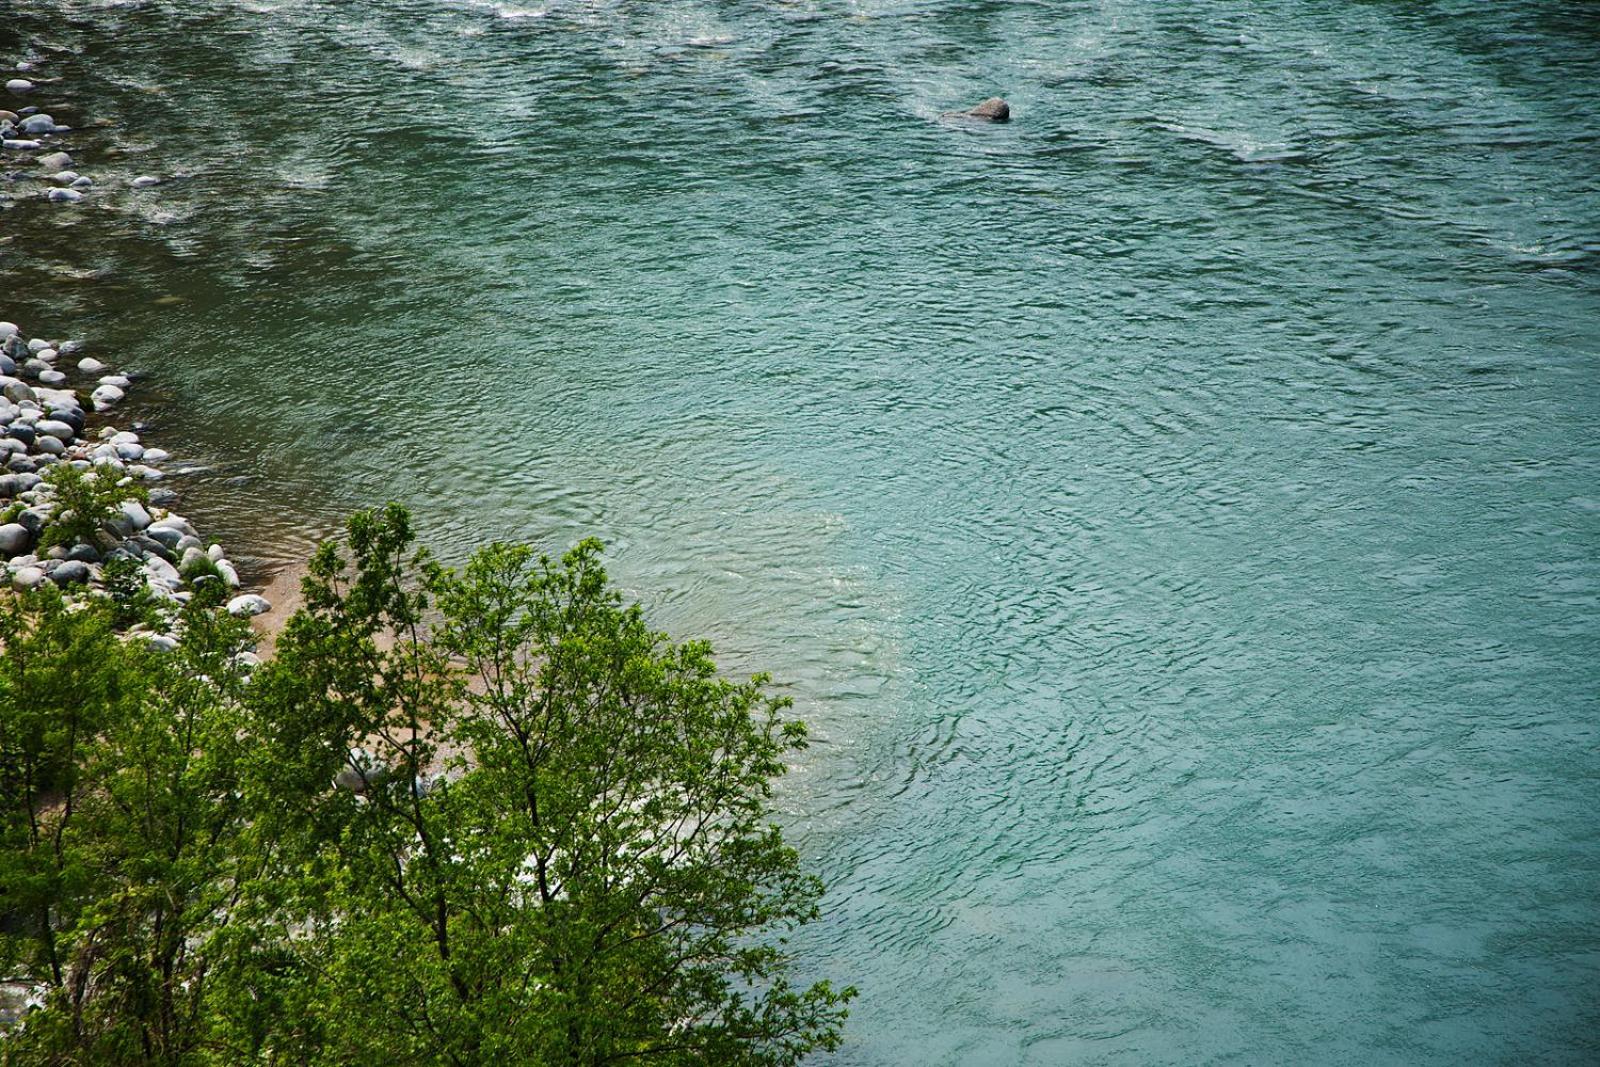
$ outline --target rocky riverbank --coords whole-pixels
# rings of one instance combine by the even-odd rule
[[[177,639],[160,624],[205,581],[220,581],[230,589],[229,612],[252,617],[270,611],[271,604],[259,594],[242,592],[239,574],[218,544],[205,545],[194,526],[172,509],[177,495],[163,484],[168,451],[146,446],[136,429],[119,429],[110,415],[131,382],[85,351],[81,342],[27,338],[15,323],[0,322],[0,492],[0,552],[11,588],[24,591],[49,582],[75,595],[131,595],[124,578],[135,570],[142,587],[131,591],[152,609],[132,632],[147,634],[152,643],[163,646]],[[89,408],[84,407],[74,382],[92,382]]]
[[[164,484],[169,453],[141,439],[142,426],[119,427],[113,415],[132,384],[130,377],[96,356],[84,342],[35,335],[13,322],[0,322],[0,551],[4,587],[21,592],[50,583],[75,598],[103,596],[118,600],[129,623],[128,632],[162,648],[175,644],[177,608],[210,581],[226,586],[227,609],[237,616],[261,616],[272,608],[265,596],[243,590],[239,573],[219,545],[205,543],[193,525],[173,509],[177,495]],[[44,105],[13,103],[42,96],[49,85],[24,63],[4,86],[4,100],[16,109],[0,109],[0,156],[9,188],[37,191],[13,200],[12,209],[30,209],[16,199],[42,201],[38,210],[75,210],[96,189],[93,177],[80,172],[70,152],[72,127],[58,123]],[[141,175],[132,182],[140,188],[158,184],[155,178]]]

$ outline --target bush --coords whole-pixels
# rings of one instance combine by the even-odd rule
[[[102,527],[119,517],[123,502],[133,501],[147,506],[149,494],[142,485],[131,479],[114,477],[109,468],[95,468],[85,471],[67,462],[53,464],[43,480],[52,487],[55,509],[41,537],[41,548],[46,549],[59,545],[69,546],[79,543],[93,544]]]
[[[110,601],[114,623],[119,630],[137,625],[158,626],[164,621],[161,604],[151,592],[144,567],[140,561],[128,555],[114,555],[102,562],[101,581]]]

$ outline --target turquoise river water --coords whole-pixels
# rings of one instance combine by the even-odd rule
[[[0,223],[4,318],[89,339],[91,353],[144,375],[134,392],[155,441],[208,468],[179,481],[188,513],[263,568],[296,556],[351,508],[396,496],[414,505],[428,539],[454,559],[488,538],[607,539],[616,575],[665,628],[713,637],[731,669],[774,671],[819,739],[784,785],[784,818],[830,889],[825,919],[795,939],[805,970],[861,987],[840,1064],[1585,1063],[1600,1058],[1600,14],[1585,4],[909,0],[685,2],[406,0],[7,0],[0,59],[36,61],[49,111],[75,126],[76,168],[100,183],[81,205],[45,204],[18,181]],[[1010,126],[953,124],[939,115],[998,93],[1014,105]],[[133,173],[178,177],[135,193]]]

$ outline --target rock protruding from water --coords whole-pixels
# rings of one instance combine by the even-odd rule
[[[996,123],[1009,122],[1011,115],[1010,105],[1003,99],[998,97],[992,97],[983,101],[971,109],[946,113],[946,118],[957,118]]]

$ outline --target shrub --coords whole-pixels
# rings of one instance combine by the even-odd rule
[[[119,516],[122,504],[128,500],[148,505],[148,493],[142,485],[131,479],[115,477],[109,468],[96,468],[85,471],[67,462],[53,464],[44,480],[52,489],[55,510],[41,537],[41,548],[80,543],[93,544],[100,530]]]

